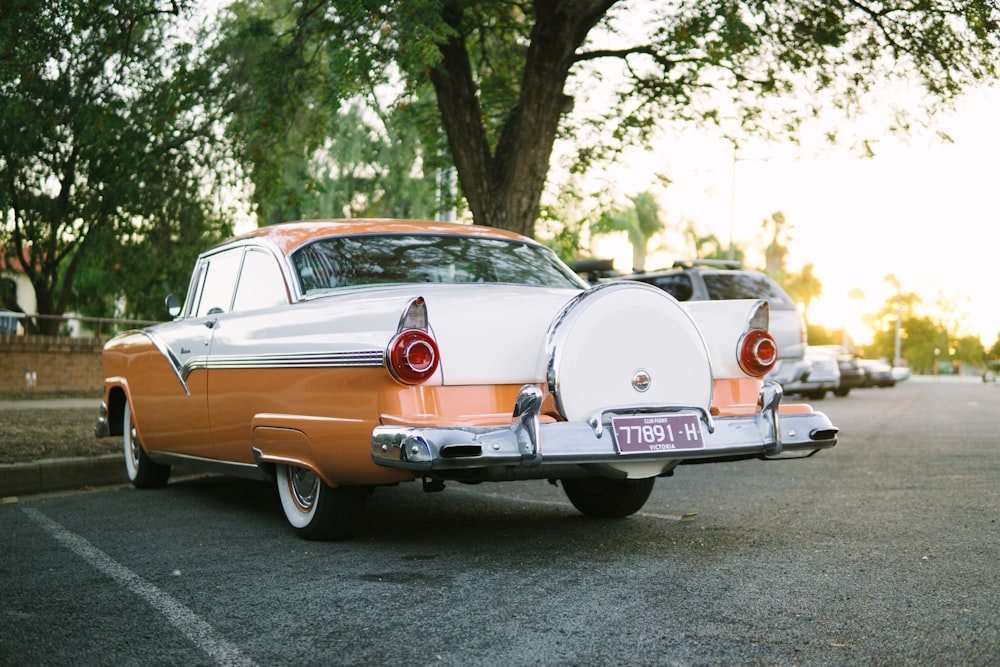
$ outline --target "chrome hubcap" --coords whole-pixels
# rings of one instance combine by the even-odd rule
[[[131,457],[134,464],[138,462],[138,456],[139,456],[137,440],[137,432],[133,425],[130,424],[129,433],[128,435],[130,447]]]
[[[296,505],[304,512],[309,511],[315,502],[319,485],[319,479],[317,475],[310,470],[302,468],[292,467],[289,470],[289,485],[292,497]]]

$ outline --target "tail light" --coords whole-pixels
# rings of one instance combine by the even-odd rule
[[[423,383],[433,375],[439,365],[439,351],[435,340],[428,332],[429,328],[426,303],[423,297],[416,297],[409,302],[400,319],[397,332],[389,344],[386,353],[387,365],[394,378],[403,383],[413,385]]]
[[[396,379],[406,384],[420,384],[432,376],[438,367],[439,357],[438,349],[435,341],[427,332],[415,329],[409,329],[396,334],[388,346],[387,353],[388,368]]]
[[[747,374],[756,377],[763,377],[773,368],[777,360],[778,352],[777,345],[771,334],[766,329],[750,329],[741,338],[738,345],[738,358],[740,366]]]

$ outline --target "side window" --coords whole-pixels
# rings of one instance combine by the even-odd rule
[[[238,273],[243,252],[242,247],[214,255],[203,263],[201,288],[197,306],[193,313],[194,318],[219,313],[229,312],[236,283],[236,278]]]
[[[203,290],[205,277],[206,273],[207,263],[197,262],[183,307],[181,311],[184,317],[194,317],[198,303],[198,299]]]
[[[677,273],[656,277],[652,283],[670,294],[679,301],[685,301],[690,300],[693,295],[693,289],[690,277],[683,273]]]
[[[279,266],[270,254],[261,250],[249,249],[246,253],[237,288],[233,311],[245,311],[286,304],[288,302],[286,286]]]

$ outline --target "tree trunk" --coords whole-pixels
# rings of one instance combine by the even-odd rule
[[[444,10],[446,21],[456,29],[455,36],[440,45],[442,60],[431,74],[441,116],[460,182],[476,223],[510,230],[532,238],[560,117],[572,101],[562,92],[576,51],[592,27],[606,12],[615,0],[535,0],[535,18],[518,101],[507,117],[493,154],[484,126],[468,52],[461,36],[461,10],[457,2],[449,3]]]

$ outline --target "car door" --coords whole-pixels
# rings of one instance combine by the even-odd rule
[[[273,308],[289,304],[291,293],[287,286],[287,278],[277,257],[269,249],[251,246],[245,249],[238,277],[234,278],[235,290],[230,311],[220,315],[212,331],[210,353],[212,361],[208,373],[208,404],[209,418],[216,455],[221,460],[247,464],[254,462],[251,447],[251,421],[258,412],[268,411],[273,400],[270,378],[282,369],[268,367],[265,350],[274,343],[283,323],[281,314]]]
[[[144,443],[151,451],[164,451],[203,458],[215,458],[208,413],[208,382],[212,336],[221,319],[231,310],[237,277],[242,260],[243,248],[233,248],[200,258],[183,315],[174,322],[157,327],[150,333],[166,364],[172,367],[172,373],[157,373],[156,378],[166,378],[149,383],[139,391],[132,391],[138,419],[143,426]]]

